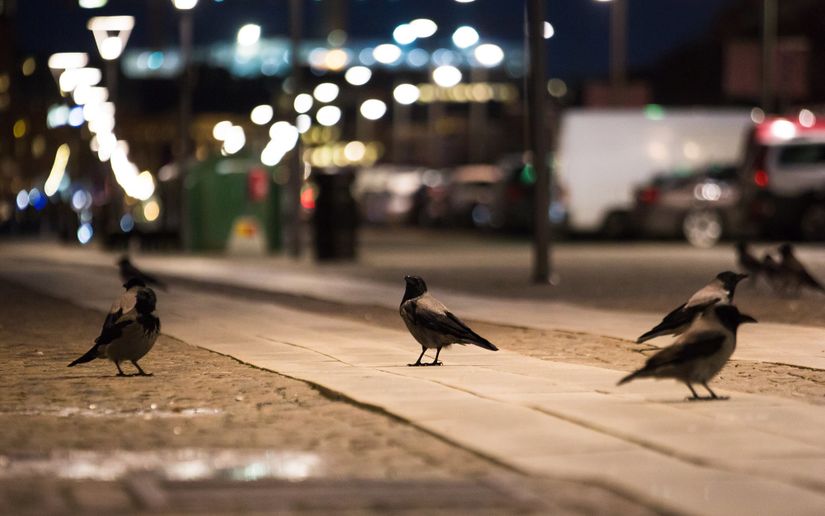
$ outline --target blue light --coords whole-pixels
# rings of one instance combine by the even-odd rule
[[[80,243],[85,245],[92,239],[93,235],[93,229],[90,223],[86,222],[79,227],[77,231],[77,238]]]
[[[82,125],[85,121],[83,114],[83,108],[80,106],[75,106],[70,110],[68,118],[68,122],[70,126],[74,127],[78,127]]]
[[[152,70],[156,70],[160,68],[163,64],[164,60],[164,56],[163,52],[156,51],[151,53],[148,57],[147,62],[147,67]]]
[[[131,215],[127,213],[122,216],[120,220],[120,227],[123,232],[127,233],[131,231],[134,227],[134,220]]]
[[[47,203],[47,199],[37,188],[33,188],[28,194],[29,200],[29,204],[34,207],[38,211],[44,209]]]

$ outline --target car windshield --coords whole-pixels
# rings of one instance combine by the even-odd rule
[[[808,143],[806,144],[794,144],[782,146],[778,156],[779,165],[825,165],[825,143],[812,144]]]

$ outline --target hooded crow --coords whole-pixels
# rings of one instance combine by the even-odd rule
[[[118,265],[121,279],[125,284],[131,279],[136,278],[142,281],[146,285],[152,285],[157,287],[164,291],[168,290],[165,284],[153,276],[143,272],[130,262],[129,257],[125,255],[118,261]]]
[[[763,274],[767,282],[773,290],[780,293],[785,291],[787,286],[785,279],[781,273],[778,261],[767,251],[762,258],[762,264]]]
[[[677,335],[685,331],[695,318],[707,308],[716,304],[727,304],[731,303],[738,283],[749,275],[725,271],[717,275],[712,281],[692,295],[687,302],[676,308],[664,317],[660,323],[637,339],[636,343],[642,343],[655,337],[672,334]]]
[[[707,384],[724,366],[735,350],[737,329],[740,324],[757,321],[753,318],[742,313],[734,306],[727,303],[709,307],[672,345],[662,349],[647,359],[645,366],[618,381],[618,386],[638,378],[672,378],[685,383],[692,393],[691,400],[708,399],[722,399],[713,392]],[[709,394],[709,398],[700,398],[693,388],[692,383],[702,384]]]
[[[738,268],[748,274],[751,279],[751,282],[755,282],[763,272],[763,266],[759,259],[750,253],[747,244],[744,242],[739,242],[736,244],[737,260]]]
[[[137,368],[139,375],[150,376],[139,366],[138,361],[151,350],[160,332],[160,320],[154,313],[156,306],[156,296],[153,290],[145,286],[140,280],[133,278],[123,286],[127,289],[114,303],[104,322],[100,335],[95,340],[95,344],[82,356],[70,363],[68,367],[105,357],[115,363],[119,376],[125,376],[120,366],[120,362],[129,361]]]
[[[408,366],[443,365],[438,359],[441,349],[452,344],[473,344],[492,351],[498,351],[497,347],[476,333],[454,315],[440,302],[430,295],[423,279],[417,276],[405,276],[406,288],[400,307],[400,314],[412,336],[421,344],[422,351],[416,362]],[[421,361],[427,349],[437,349],[433,363],[422,363]]]
[[[825,290],[818,280],[813,277],[796,257],[790,244],[786,243],[779,247],[779,251],[781,256],[781,260],[778,265],[778,275],[785,287],[790,290],[797,295],[802,288],[808,288],[825,293]]]

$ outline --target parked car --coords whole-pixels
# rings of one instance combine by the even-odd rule
[[[353,196],[358,204],[361,217],[366,223],[392,225],[412,223],[416,218],[416,197],[423,184],[424,178],[429,170],[423,167],[396,165],[380,165],[358,170],[353,187]]]
[[[462,227],[479,227],[484,228],[492,226],[496,184],[502,179],[503,173],[498,166],[486,164],[473,164],[456,167],[449,176],[448,197],[448,219],[452,225]]]
[[[695,246],[708,247],[713,245],[724,235],[731,232],[733,212],[740,198],[740,189],[737,178],[737,165],[710,165],[700,170],[683,170],[658,175],[635,191],[635,206],[631,217],[637,234],[641,236],[682,237]]]
[[[747,137],[745,154],[739,176],[742,192],[742,202],[737,213],[738,222],[752,236],[786,239],[799,237],[811,240],[825,240],[825,122],[816,122],[808,111],[809,116],[800,120],[784,118],[771,118],[753,127]]]
[[[493,216],[493,226],[508,232],[524,233],[532,230],[534,222],[534,201],[536,177],[535,171],[531,163],[521,154],[505,156],[497,164],[502,170],[502,180],[497,183],[495,194],[495,210]],[[564,189],[555,178],[551,178],[551,196],[548,216],[551,227],[563,230],[567,219],[567,201]]]

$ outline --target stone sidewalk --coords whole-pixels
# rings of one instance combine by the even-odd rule
[[[358,402],[391,413],[441,437],[514,468],[531,474],[580,479],[605,485],[658,507],[695,514],[742,513],[820,514],[825,501],[825,409],[781,398],[732,393],[732,401],[721,403],[684,403],[685,388],[670,382],[637,382],[617,390],[618,371],[535,359],[504,351],[494,353],[457,346],[442,356],[447,367],[410,369],[403,365],[415,358],[417,347],[406,333],[294,310],[280,306],[193,291],[176,286],[160,300],[165,333],[257,366],[319,385]],[[1,275],[32,288],[99,310],[108,308],[118,281],[113,270],[5,259]],[[351,302],[381,301],[380,305],[397,304],[397,289],[389,300],[389,287],[364,284]],[[490,303],[488,309],[503,317],[514,310],[510,304]],[[189,262],[189,271],[210,275],[209,281],[221,281],[209,272]],[[318,284],[317,291],[340,296],[336,286]],[[235,281],[254,281],[254,270],[236,274]],[[467,317],[478,318],[459,307],[455,309]],[[257,282],[261,283],[275,280],[266,275]]]

